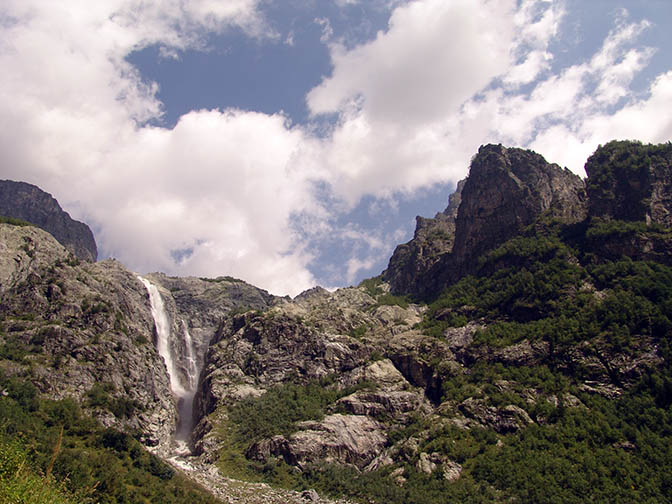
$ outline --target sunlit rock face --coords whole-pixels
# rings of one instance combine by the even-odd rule
[[[448,207],[442,212],[437,213],[434,218],[416,217],[416,228],[413,239],[406,243],[397,246],[383,275],[384,279],[390,283],[395,292],[415,292],[419,290],[417,283],[418,279],[427,273],[443,256],[452,252],[455,239],[455,224],[461,200],[461,195],[466,179],[458,182],[454,193],[450,195]]]
[[[586,218],[586,201],[584,185],[580,177],[557,165],[548,163],[542,156],[533,152],[515,148],[505,148],[500,145],[482,146],[472,161],[469,175],[462,192],[462,201],[457,215],[455,244],[453,249],[454,261],[468,269],[473,259],[516,235],[543,214],[567,223],[578,222]]]
[[[106,426],[138,432],[147,445],[159,445],[169,440],[176,427],[177,413],[164,363],[154,346],[154,322],[144,287],[135,274],[116,261],[107,260],[96,263],[81,262],[46,232],[35,227],[0,224],[0,313],[4,331],[10,331],[12,344],[29,351],[24,357],[3,362],[3,373],[27,377],[45,396],[55,398],[73,397]]]
[[[30,349],[28,355],[20,359],[2,362],[2,372],[28,377],[45,396],[55,398],[74,397],[106,426],[137,432],[145,443],[152,446],[168,447],[175,436],[189,438],[192,424],[192,404],[205,351],[221,320],[226,314],[239,307],[262,309],[274,300],[273,296],[242,281],[229,278],[210,280],[191,278],[177,279],[158,274],[140,278],[116,260],[106,260],[94,263],[81,261],[46,232],[36,227],[0,224],[0,320],[3,330],[11,333],[11,343]]]

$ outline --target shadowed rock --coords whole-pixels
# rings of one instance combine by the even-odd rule
[[[97,246],[92,232],[86,224],[72,219],[68,213],[64,211],[53,197],[36,186],[27,183],[3,180],[0,183],[0,216],[9,217],[26,221],[47,231],[79,259],[91,262],[97,261]]]

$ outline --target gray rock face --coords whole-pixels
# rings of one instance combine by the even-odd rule
[[[567,170],[546,162],[542,156],[531,151],[513,148],[505,148],[500,145],[487,145],[480,148],[478,154],[472,161],[470,172],[462,192],[462,200],[456,220],[456,233],[453,254],[456,263],[467,267],[482,254],[518,234],[544,213],[568,223],[583,221],[586,216],[586,199],[584,185],[580,178]]]
[[[452,252],[455,238],[455,223],[461,201],[461,195],[466,179],[458,182],[454,193],[450,195],[448,207],[433,218],[416,217],[416,228],[413,239],[407,243],[397,246],[390,260],[387,268],[383,273],[383,278],[392,285],[395,292],[413,292],[418,289],[415,285],[416,279],[426,274],[431,268],[444,255]]]
[[[197,430],[197,451],[212,460],[221,442],[216,439],[217,425],[226,422],[226,408],[246,397],[263,395],[269,388],[289,384],[305,384],[329,377],[336,391],[365,384],[364,388],[343,397],[330,406],[324,420],[299,423],[292,435],[270,437],[259,441],[249,448],[247,456],[265,462],[271,457],[280,457],[297,466],[328,461],[352,464],[363,469],[377,458],[393,425],[405,425],[414,414],[429,412],[431,408],[423,389],[409,382],[391,360],[383,356],[391,334],[397,339],[419,320],[417,307],[375,306],[375,301],[361,289],[351,288],[330,293],[323,290],[312,290],[290,302],[282,300],[266,312],[253,311],[233,315],[221,325],[208,351],[198,399],[201,422]],[[366,328],[364,338],[359,328]]]
[[[251,459],[266,462],[271,457],[281,457],[288,463],[300,468],[309,463],[330,463],[351,464],[361,469],[371,462],[385,445],[387,438],[380,423],[365,415],[350,415],[335,414],[326,416],[321,422],[303,422],[299,424],[299,431],[289,437],[278,436],[253,444],[246,455]]]
[[[164,361],[155,348],[156,331],[147,290],[135,274],[113,259],[94,263],[80,262],[48,233],[35,227],[0,224],[0,344],[10,343],[26,350],[27,355],[14,362],[0,361],[10,374],[26,373],[44,395],[56,398],[75,397],[106,425],[142,432],[146,443],[168,445],[177,425],[177,406]],[[171,328],[170,346],[183,383],[188,373],[184,332],[189,331],[196,345],[196,368],[201,367],[205,349],[223,318],[238,307],[265,308],[275,299],[264,291],[232,279],[207,280],[194,278],[179,279],[156,274],[148,276],[159,288]]]
[[[526,411],[516,405],[508,405],[501,408],[486,405],[482,400],[470,398],[464,401],[459,405],[459,409],[466,417],[474,420],[480,424],[491,428],[500,433],[515,432],[533,423]]]
[[[201,394],[198,398],[199,416],[206,416],[220,404],[236,400],[244,390],[265,389],[289,380],[297,376],[307,380],[317,380],[333,373],[343,373],[353,369],[362,363],[372,351],[356,340],[343,335],[332,335],[326,337],[318,331],[303,324],[300,320],[284,314],[275,316],[271,319],[260,313],[249,312],[232,317],[220,327],[207,355],[207,363],[202,376]]]
[[[79,259],[92,262],[97,261],[97,248],[93,234],[88,226],[81,222],[73,220],[68,213],[64,211],[53,197],[36,186],[22,182],[18,182],[7,180],[0,180],[0,216],[9,217],[26,221],[39,227],[50,233]]]
[[[193,365],[198,370],[203,369],[206,351],[222,320],[233,311],[241,309],[248,310],[260,310],[268,308],[276,301],[276,297],[243,281],[227,277],[212,279],[189,277],[171,277],[161,273],[153,273],[145,276],[154,284],[160,286],[162,295],[169,317],[172,334],[179,335],[171,340],[173,355],[186,356],[188,351],[185,347],[185,332],[189,335],[188,339],[192,341]],[[190,363],[181,359],[178,363],[178,370],[183,377],[190,373],[187,367]]]
[[[459,464],[437,453],[431,453],[421,452],[417,464],[416,465],[417,469],[422,472],[429,475],[436,471],[438,468],[442,468],[443,478],[451,482],[456,480],[460,477],[462,470],[462,466]]]
[[[13,362],[2,360],[3,371],[10,374],[26,374],[44,395],[55,398],[75,397],[105,425],[142,432],[146,443],[153,445],[166,442],[175,428],[176,410],[164,364],[152,345],[154,323],[148,304],[146,290],[133,274],[116,261],[108,260],[97,263],[81,263],[48,233],[33,227],[21,227],[0,224],[0,321],[3,341],[21,348],[26,355],[17,354]]]
[[[432,219],[419,218],[415,236],[409,243],[399,246],[392,257],[384,276],[395,293],[408,293],[423,296],[437,293],[447,284],[473,272],[481,255],[515,236],[543,214],[570,223],[582,221],[587,216],[587,202],[583,180],[567,170],[546,162],[543,157],[533,152],[514,148],[505,148],[500,145],[487,145],[481,147],[472,161],[469,176],[458,188],[445,212]]]

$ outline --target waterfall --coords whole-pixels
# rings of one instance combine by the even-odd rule
[[[139,276],[137,277],[146,287],[150,300],[151,311],[155,324],[157,336],[156,347],[159,354],[165,362],[170,382],[171,389],[177,400],[179,417],[175,439],[184,441],[189,438],[193,425],[193,401],[197,385],[198,373],[192,339],[183,320],[183,332],[184,356],[174,355],[173,348],[171,344],[171,325],[160,293],[156,286],[146,279]],[[181,357],[186,360],[184,367],[186,376],[179,372]]]
[[[186,323],[182,319],[185,355],[186,387],[185,393],[179,397],[178,406],[180,415],[176,435],[176,439],[181,440],[187,440],[193,428],[194,420],[193,403],[198,380],[198,370],[191,336],[188,330]]]
[[[182,320],[184,336],[185,351],[187,379],[188,382],[187,387],[192,390],[197,385],[198,375],[198,368],[196,358],[194,352],[194,348],[192,338],[188,330],[186,323]]]

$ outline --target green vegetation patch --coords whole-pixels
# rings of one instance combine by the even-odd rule
[[[399,306],[404,309],[408,308],[410,304],[408,296],[400,296],[387,293],[378,296],[377,300],[377,306]]]
[[[32,226],[32,224],[26,221],[19,219],[9,217],[1,216],[0,217],[0,224],[8,224],[10,225],[23,227],[24,226]]]
[[[303,384],[286,383],[272,388],[259,397],[248,397],[229,407],[227,413],[228,420],[225,425],[220,425],[218,432],[226,447],[220,454],[219,465],[225,474],[253,481],[266,481],[285,487],[296,488],[300,480],[291,468],[282,462],[275,462],[263,465],[247,460],[244,454],[254,442],[277,435],[288,436],[297,431],[297,423],[308,420],[321,420],[337,400],[364,388],[372,388],[373,384],[364,382],[352,387],[338,388],[330,378]]]
[[[103,428],[94,420],[82,414],[75,400],[50,401],[40,399],[33,384],[0,375],[0,388],[3,392],[0,403],[0,502],[43,503],[142,503],[146,502],[212,504],[216,502],[210,495],[175,472],[172,468],[150,453],[130,434]],[[90,396],[90,400],[100,400],[101,394],[96,390]]]
[[[384,292],[381,286],[383,282],[382,276],[378,276],[371,278],[362,280],[358,286],[359,287],[364,289],[370,296],[375,298],[380,295],[384,293]]]

